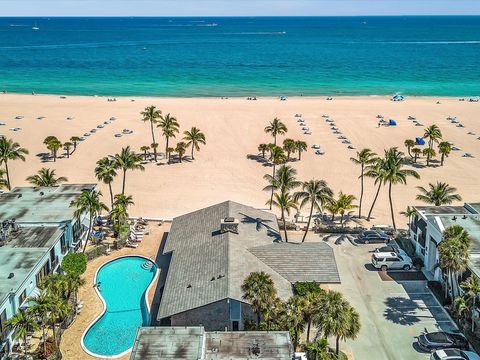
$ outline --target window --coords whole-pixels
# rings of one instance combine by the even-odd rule
[[[67,245],[65,233],[64,233],[61,238],[60,240],[61,246],[61,251],[62,255],[66,253],[68,251],[68,247]]]
[[[0,332],[3,332],[5,328],[5,325],[4,325],[7,320],[6,309],[4,309],[0,315]]]
[[[50,270],[50,266],[48,260],[36,275],[36,280],[37,286],[39,286],[45,277],[49,274]]]
[[[26,290],[25,288],[19,297],[19,305],[21,305],[25,302],[26,298]]]
[[[230,320],[240,320],[241,318],[241,303],[238,301],[230,299],[229,301],[230,315]]]
[[[79,239],[81,235],[81,228],[80,219],[77,219],[73,226],[73,238],[74,242],[77,242]]]

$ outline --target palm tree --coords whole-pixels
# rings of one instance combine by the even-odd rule
[[[474,315],[476,307],[476,299],[480,290],[480,282],[477,276],[472,275],[463,282],[460,286],[465,291],[471,305],[471,331],[474,333],[475,327]]]
[[[304,329],[305,321],[303,311],[305,303],[306,303],[303,297],[295,295],[288,299],[288,300],[284,305],[284,314],[282,314],[281,327],[290,331],[291,336],[294,350],[296,350],[300,342],[301,335]]]
[[[70,150],[73,145],[71,142],[65,142],[63,145],[66,151],[67,157],[68,159],[70,156]]]
[[[304,319],[307,325],[306,343],[309,343],[310,339],[310,333],[311,327],[314,321],[318,311],[323,307],[322,302],[324,301],[326,292],[324,289],[319,292],[312,292],[303,297],[301,297],[302,301],[301,308]]]
[[[83,254],[85,252],[91,233],[93,220],[98,213],[102,210],[108,210],[107,206],[101,202],[100,198],[102,195],[100,191],[83,191],[79,197],[71,203],[70,207],[76,208],[75,209],[74,215],[78,220],[83,214],[88,213],[89,215],[89,226],[83,249]]]
[[[436,152],[435,149],[429,148],[425,148],[424,150],[423,148],[422,154],[427,157],[427,166],[430,166],[430,160],[436,156]]]
[[[167,147],[166,151],[168,152],[166,154],[168,159],[167,163],[170,164],[171,162],[171,154],[175,152],[175,148],[171,147]]]
[[[272,191],[278,190],[281,192],[286,192],[291,190],[301,185],[301,182],[296,180],[297,171],[293,167],[286,165],[282,165],[276,172],[275,177],[270,176],[272,175],[266,174],[263,178],[268,181],[269,185],[268,185],[262,190],[268,191]]]
[[[250,303],[253,310],[256,314],[258,324],[260,324],[262,314],[269,305],[272,300],[277,297],[277,292],[274,283],[269,274],[262,271],[260,272],[251,272],[244,281],[241,287],[243,294],[242,298]]]
[[[408,169],[403,169],[405,162],[404,154],[395,147],[385,150],[384,172],[384,179],[385,183],[388,183],[388,191],[392,223],[395,231],[396,230],[396,226],[393,207],[392,192],[392,186],[398,184],[407,184],[407,177],[411,176],[417,179],[421,178],[416,171]]]
[[[161,116],[161,111],[156,109],[156,107],[152,105],[153,106],[146,107],[144,111],[141,114],[143,118],[141,119],[145,122],[150,122],[152,141],[152,143],[156,143],[155,138],[154,127],[158,122],[158,120]],[[157,153],[155,148],[154,150],[154,157],[155,163],[157,160]]]
[[[359,177],[361,181],[361,190],[359,204],[359,213],[358,217],[361,218],[364,189],[364,185],[365,167],[370,165],[376,162],[377,160],[376,154],[369,149],[365,148],[360,151],[357,151],[356,157],[351,157],[350,160],[355,164],[360,165],[361,169],[361,172]]]
[[[374,199],[371,206],[367,217],[367,221],[370,221],[371,215],[379,195],[381,188],[385,183],[385,178],[384,159],[379,158],[378,157],[374,163],[366,167],[365,172],[365,176],[369,177],[374,179],[374,184],[377,185],[377,188]]]
[[[11,190],[11,184],[8,163],[9,160],[20,160],[25,161],[25,157],[28,153],[27,149],[23,148],[16,142],[10,139],[6,139],[6,137],[0,137],[0,165],[3,163],[5,167],[6,181],[8,190]]]
[[[56,178],[55,170],[51,170],[46,168],[41,168],[37,174],[27,177],[26,181],[37,187],[54,187],[59,185],[61,183],[69,181],[66,177],[60,177]]]
[[[408,139],[404,141],[404,145],[406,146],[409,156],[413,159],[412,152],[411,154],[411,150],[416,144],[416,142],[414,140]]]
[[[259,150],[262,154],[262,158],[266,159],[265,158],[265,153],[269,148],[267,144],[266,144],[263,143],[258,146],[258,152]]]
[[[333,354],[329,353],[328,345],[328,341],[324,338],[320,338],[320,339],[310,343],[305,344],[305,349],[307,354],[307,358],[313,360],[334,360]],[[335,359],[337,358],[335,355]]]
[[[357,207],[357,205],[352,204],[355,199],[356,201],[356,197],[353,195],[349,195],[345,194],[341,191],[340,190],[339,196],[336,202],[337,204],[337,208],[338,214],[339,212],[341,216],[340,220],[340,224],[343,228],[344,223],[343,225],[344,214],[350,210],[351,210]]]
[[[168,152],[169,144],[169,139],[173,137],[174,139],[176,136],[175,134],[179,132],[179,124],[176,118],[170,115],[171,114],[167,114],[164,116],[160,116],[160,121],[157,126],[161,128],[162,130],[163,135],[166,139],[165,154],[170,153]]]
[[[417,158],[419,157],[422,152],[423,151],[419,148],[414,147],[414,148],[411,149],[411,153],[412,153],[414,157],[413,159],[415,164],[417,162]]]
[[[155,152],[157,151],[159,144],[157,143],[154,143],[150,144],[150,146],[154,151]]]
[[[62,143],[57,139],[55,138],[48,141],[47,145],[47,149],[51,151],[53,156],[54,162],[56,162],[57,154],[58,150],[62,147]]]
[[[42,340],[43,348],[43,352],[44,356],[47,356],[46,339],[47,341],[46,334],[46,328],[49,321],[51,309],[53,303],[50,296],[48,296],[46,292],[34,298],[33,301],[34,305],[30,309],[30,310],[40,322],[40,326],[42,331],[42,335],[43,341]]]
[[[128,146],[124,148],[123,147],[120,153],[115,155],[113,159],[115,162],[115,168],[123,170],[122,190],[121,194],[125,194],[126,174],[127,170],[139,170],[144,171],[144,167],[141,164],[141,157],[136,154],[135,152],[131,151],[130,146]]]
[[[277,207],[281,210],[281,219],[283,222],[285,241],[288,242],[288,238],[286,222],[285,214],[290,215],[291,209],[298,209],[297,204],[293,197],[287,192],[282,192],[280,193],[274,193],[274,198],[266,203],[270,205],[273,205]]]
[[[306,229],[301,242],[304,242],[309,229],[314,209],[321,213],[323,210],[323,206],[331,200],[333,196],[333,191],[328,186],[326,180],[317,180],[313,179],[302,184],[302,191],[297,192],[293,195],[296,202],[299,202],[300,208],[302,208],[307,205],[310,205],[310,213]]]
[[[335,216],[338,212],[339,208],[337,201],[332,197],[324,206],[324,208],[332,214],[331,220],[332,222],[335,220]]]
[[[74,143],[73,144],[74,149],[73,152],[76,150],[78,142],[80,142],[81,138],[77,136],[73,136],[70,138],[70,142]]]
[[[51,300],[52,304],[50,315],[50,324],[52,329],[55,346],[58,348],[59,344],[58,343],[58,338],[56,334],[56,324],[61,321],[69,314],[73,311],[71,304],[67,301],[58,296],[53,296]]]
[[[279,165],[285,162],[286,158],[285,154],[282,148],[279,147],[274,145],[275,146],[271,147],[271,152],[269,160],[272,162],[273,166],[271,179],[275,179],[276,175],[276,165]],[[271,202],[273,199],[273,194],[275,189],[272,186],[271,190],[270,203],[270,211],[272,208]]]
[[[417,215],[417,210],[413,207],[407,206],[406,210],[401,213],[408,218],[408,224],[410,227],[411,222],[411,218],[416,215]]]
[[[112,188],[112,183],[117,174],[116,170],[117,166],[116,162],[113,158],[105,157],[97,161],[95,169],[95,175],[98,180],[103,182],[103,183],[108,185],[109,189],[111,203],[111,207],[113,207],[114,198]]]
[[[301,154],[303,151],[307,151],[307,143],[304,141],[299,140],[295,142],[296,151],[298,152],[298,159],[300,162],[301,158]]]
[[[5,326],[12,326],[15,331],[15,340],[22,338],[24,342],[24,354],[27,358],[28,350],[28,342],[27,336],[29,332],[34,331],[39,329],[38,325],[34,319],[31,311],[19,308],[16,314],[11,317],[10,319],[5,322]]]
[[[433,146],[434,142],[438,143],[439,140],[442,139],[442,134],[440,128],[435,124],[428,126],[425,130],[423,138],[428,140],[428,149],[433,150]],[[423,154],[427,155],[427,166],[429,165],[430,159],[432,155],[432,151],[425,152],[425,149]]]
[[[178,154],[180,163],[182,163],[182,160],[184,156],[187,149],[187,145],[185,142],[181,141],[176,144],[175,151]]]
[[[191,145],[191,157],[193,161],[194,159],[194,149],[198,151],[200,150],[200,146],[198,145],[202,144],[205,145],[206,143],[205,135],[198,128],[194,127],[192,127],[190,131],[185,131],[183,141],[184,139],[187,143],[187,147]]]
[[[445,157],[448,157],[450,153],[452,150],[452,146],[450,142],[444,141],[442,142],[440,142],[438,146],[438,150],[441,155],[441,166],[443,166]]]
[[[288,131],[285,125],[280,119],[276,118],[274,118],[264,130],[267,134],[271,134],[271,135],[274,139],[274,145],[276,145],[277,135],[282,135],[286,133]]]
[[[446,204],[450,204],[454,201],[461,201],[462,199],[460,195],[456,193],[456,188],[450,186],[446,183],[437,181],[436,184],[429,183],[429,190],[428,190],[420,186],[416,188],[420,190],[421,194],[417,195],[416,199],[422,201],[426,203],[435,205],[436,206],[440,206]]]
[[[143,146],[139,149],[144,152],[144,161],[147,161],[147,153],[150,148],[150,146]]]
[[[357,338],[361,328],[360,317],[359,313],[351,306],[348,304],[346,304],[345,312],[344,317],[345,315],[345,320],[344,326],[341,327],[336,339],[336,354],[338,357],[339,351],[339,341],[340,339],[344,341],[348,339],[353,339]]]
[[[114,202],[112,207],[111,216],[113,223],[119,226],[123,223],[128,220],[128,207],[135,204],[131,195],[117,194],[114,198]]]
[[[295,140],[291,139],[285,139],[283,142],[283,149],[287,154],[287,161],[291,160],[290,159],[290,155],[296,151],[296,145]]]

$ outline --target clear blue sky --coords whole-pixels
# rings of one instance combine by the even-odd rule
[[[459,14],[480,15],[480,0],[0,0],[0,16],[210,16],[245,16],[330,15],[454,15]]]

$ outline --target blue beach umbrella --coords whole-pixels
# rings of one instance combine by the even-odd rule
[[[419,145],[425,145],[425,140],[421,137],[416,137],[416,144]]]
[[[397,124],[397,122],[393,119],[389,119],[389,125],[392,126],[396,126]]]

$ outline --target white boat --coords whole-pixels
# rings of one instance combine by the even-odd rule
[[[38,27],[36,21],[35,24],[32,28],[32,30],[36,31],[41,29]]]

